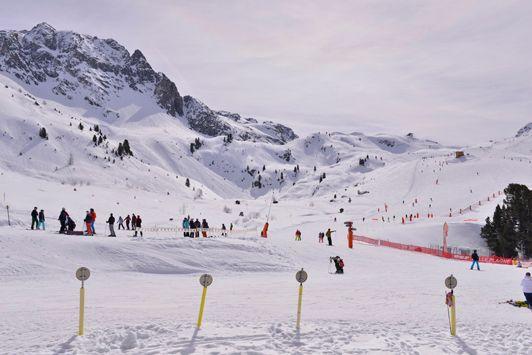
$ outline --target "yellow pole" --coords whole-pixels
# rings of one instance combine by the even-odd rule
[[[301,313],[302,303],[303,285],[304,284],[300,283],[299,290],[298,304],[297,315],[296,329],[300,330]]]
[[[205,303],[206,297],[207,287],[204,286],[202,294],[202,298],[201,300],[199,313],[198,317],[197,326],[198,329],[201,328],[203,314]]]
[[[84,334],[84,305],[85,291],[83,285],[80,289],[80,300],[79,319],[79,330],[78,334],[81,336],[85,335]]]
[[[454,294],[452,296],[452,307],[451,305],[450,310],[451,334],[452,336],[456,336],[456,302]]]

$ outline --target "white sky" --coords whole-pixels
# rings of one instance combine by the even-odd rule
[[[495,1],[396,1],[258,1],[196,1],[130,0],[50,1],[0,0],[0,29],[29,29],[39,22],[47,22],[59,30],[69,30],[115,39],[131,50],[140,49],[154,68],[167,74],[176,84],[181,93],[195,96],[214,109],[224,109],[259,118],[269,118],[293,126],[300,135],[321,129],[405,134],[411,132],[447,143],[475,143],[514,135],[519,128],[532,120],[532,1]]]

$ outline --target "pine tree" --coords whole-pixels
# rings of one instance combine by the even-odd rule
[[[45,127],[42,127],[39,131],[39,136],[43,139],[48,139],[48,135],[46,130]]]
[[[84,129],[84,127],[82,123],[80,122],[78,126],[79,129],[82,130]]]
[[[96,144],[100,145],[103,141],[101,134],[98,139],[98,143]]]
[[[117,155],[121,157],[123,155],[124,151],[124,149],[122,143],[119,143],[117,151]]]
[[[93,136],[92,140],[95,145],[97,144],[97,139],[96,135],[93,135]]]
[[[189,178],[186,178],[185,185],[186,187],[190,187],[190,183]]]
[[[123,143],[123,146],[125,154],[130,155],[132,156],[133,154],[130,148],[130,147],[129,143],[127,139],[125,139]]]

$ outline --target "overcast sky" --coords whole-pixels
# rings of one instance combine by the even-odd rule
[[[56,28],[116,39],[130,50],[140,49],[154,68],[167,74],[177,85],[181,93],[197,97],[212,108],[228,110],[259,118],[268,118],[294,126],[303,134],[321,129],[405,134],[411,132],[446,143],[476,143],[513,135],[519,128],[532,120],[532,1],[465,1],[324,1],[227,1],[134,1],[130,0],[50,1],[0,0],[0,27],[4,29],[29,29],[39,22],[47,22]]]

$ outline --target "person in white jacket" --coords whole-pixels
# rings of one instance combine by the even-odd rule
[[[526,299],[528,306],[529,309],[532,309],[532,278],[530,272],[526,272],[525,276],[521,282],[522,289]]]

